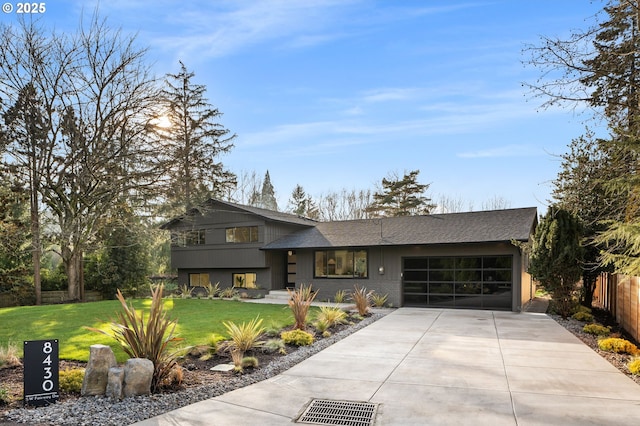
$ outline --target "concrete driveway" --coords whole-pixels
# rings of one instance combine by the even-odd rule
[[[346,405],[346,412],[320,413],[320,424],[366,425],[370,423],[353,416],[357,409],[374,407],[373,425],[627,425],[640,423],[640,387],[545,314],[412,308],[400,308],[281,374],[268,380],[137,423],[146,426],[193,425],[291,425],[309,405],[321,409],[317,405],[336,400],[338,405]],[[342,418],[345,422],[337,423],[335,418]]]

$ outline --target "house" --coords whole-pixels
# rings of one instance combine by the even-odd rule
[[[195,287],[220,282],[222,288],[232,286],[245,289],[280,290],[305,283],[312,284],[320,300],[331,299],[339,289],[349,290],[358,285],[388,296],[388,302],[395,306],[415,306],[506,310],[519,311],[534,295],[533,281],[526,272],[527,257],[513,242],[527,242],[538,224],[536,207],[528,208],[326,222],[319,222],[285,213],[211,199],[204,205],[166,223],[163,228],[171,231],[172,246],[171,251],[172,267],[177,268],[179,284]]]

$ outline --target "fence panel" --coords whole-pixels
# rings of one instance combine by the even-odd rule
[[[627,276],[619,274],[604,274],[598,279],[594,296],[594,305],[607,310],[612,314],[620,326],[637,341],[640,341],[640,277],[634,276]]]

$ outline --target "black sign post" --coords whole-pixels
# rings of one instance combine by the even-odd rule
[[[58,340],[49,340],[24,341],[24,405],[40,406],[47,405],[56,402],[59,398],[59,356]]]

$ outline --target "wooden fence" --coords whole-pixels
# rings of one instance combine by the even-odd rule
[[[640,277],[636,276],[629,276],[617,274],[602,274],[597,281],[596,288],[594,294],[594,305],[607,310],[612,313],[622,328],[633,337],[636,341],[640,341]]]
[[[68,292],[66,291],[41,291],[42,300],[42,304],[46,305],[49,304],[64,303],[69,301]],[[5,307],[16,306],[16,303],[14,299],[10,294],[4,293],[0,293],[0,308]],[[98,301],[103,299],[102,295],[96,291],[85,291],[85,301],[89,302],[94,301]]]

